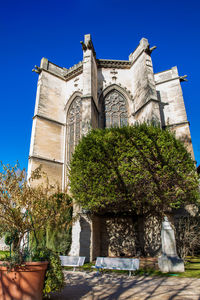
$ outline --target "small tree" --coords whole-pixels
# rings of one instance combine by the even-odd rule
[[[28,233],[33,233],[37,242],[37,234],[42,230],[46,229],[47,225],[58,224],[60,225],[63,211],[67,211],[67,209],[71,209],[72,204],[67,194],[63,194],[62,198],[58,199],[57,194],[60,193],[59,187],[51,185],[44,173],[41,173],[41,168],[37,168],[32,174],[28,182],[26,179],[26,174],[25,170],[20,170],[18,164],[13,167],[2,165],[2,171],[0,174],[0,213],[1,227],[0,225],[1,232],[9,232],[15,234],[17,237],[17,243],[15,246],[19,251],[19,253],[23,253],[23,247],[27,247],[21,242]],[[67,220],[62,219],[62,227],[66,225]],[[44,178],[35,184],[35,181],[42,178],[42,174]]]
[[[0,234],[8,233],[6,238],[8,243],[13,243],[14,246],[10,264],[10,268],[19,265],[25,261],[38,260],[49,260],[48,269],[46,273],[44,292],[47,293],[58,290],[63,287],[64,281],[60,260],[57,254],[54,253],[45,247],[41,248],[39,241],[40,234],[45,231],[47,226],[56,228],[66,228],[68,222],[67,218],[63,217],[63,212],[71,212],[72,207],[72,203],[69,196],[65,193],[60,196],[60,191],[58,186],[52,186],[49,182],[47,177],[41,171],[40,167],[35,170],[28,181],[26,179],[26,174],[25,170],[20,170],[18,165],[13,166],[1,164],[2,169],[0,173]],[[29,238],[34,236],[35,243],[29,243]],[[41,182],[34,182],[39,178]]]
[[[167,130],[163,130],[159,127],[151,125],[143,124],[129,127],[92,130],[87,136],[83,137],[81,141],[78,145],[72,158],[70,166],[70,175],[71,191],[75,200],[84,208],[94,212],[102,213],[107,212],[132,212],[143,215],[152,214],[161,214],[170,208],[177,208],[189,203],[196,203],[198,196],[198,180],[193,160],[181,141],[177,140],[173,134]]]

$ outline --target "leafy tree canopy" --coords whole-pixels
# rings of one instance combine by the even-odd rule
[[[70,197],[66,193],[60,194],[60,190],[58,186],[54,186],[49,183],[48,179],[42,171],[41,173],[41,167],[36,168],[29,179],[29,181],[26,180],[26,174],[25,170],[20,170],[18,163],[13,167],[9,165],[3,165],[1,162],[0,169],[0,234],[8,232],[7,242],[12,241],[17,235],[17,247],[22,254],[27,244],[22,245],[23,238],[26,234],[30,233],[34,234],[36,241],[38,240],[38,234],[48,226],[54,227],[56,229],[66,228],[69,223],[67,218],[62,215],[64,214],[71,214],[72,204]]]
[[[196,203],[198,196],[198,180],[194,163],[190,155],[185,148],[182,142],[176,139],[173,133],[167,130],[163,130],[157,126],[151,125],[144,124],[119,128],[99,129],[92,131],[80,141],[75,150],[70,166],[70,177],[71,191],[76,202],[84,208],[94,212],[100,213],[111,212],[116,213],[120,212],[124,213],[133,212],[138,214],[157,213],[161,213],[171,208],[180,208],[183,204]]]

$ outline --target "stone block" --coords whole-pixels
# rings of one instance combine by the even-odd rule
[[[168,256],[164,254],[162,254],[158,259],[158,265],[161,272],[165,273],[170,272],[175,273],[179,273],[184,272],[184,261],[177,256]]]
[[[176,245],[175,237],[173,228],[171,226],[170,222],[169,222],[167,217],[165,215],[163,223],[162,224],[161,236],[162,244],[162,254],[158,259],[158,264],[161,271],[165,273],[170,272],[184,272],[184,263],[182,259],[181,259],[177,256]]]

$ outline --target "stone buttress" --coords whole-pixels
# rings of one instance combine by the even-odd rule
[[[189,127],[180,82],[185,80],[185,76],[180,77],[176,67],[154,74],[151,56],[152,51],[157,47],[150,47],[147,39],[142,38],[137,48],[129,56],[129,60],[97,59],[90,34],[86,34],[82,43],[83,60],[69,69],[55,65],[47,59],[43,58],[39,67],[35,66],[34,71],[39,74],[34,115],[33,120],[28,169],[28,177],[32,171],[41,164],[43,169],[48,175],[50,182],[59,184],[64,192],[69,184],[67,176],[70,159],[75,148],[82,135],[86,135],[91,128],[102,128],[114,126],[121,126],[127,124],[132,125],[136,122],[155,122],[164,128],[169,127],[174,130],[178,138],[182,139],[194,158]],[[72,235],[72,244],[70,254],[86,256],[89,261],[100,255],[113,255],[115,250],[111,246],[112,236],[109,236],[108,229],[112,224],[112,220],[98,217],[92,217],[75,204],[73,212],[81,214],[73,226]],[[135,247],[134,234],[128,231],[124,247],[128,253]],[[115,229],[124,227],[124,220],[114,220]],[[135,227],[130,224],[130,228]]]

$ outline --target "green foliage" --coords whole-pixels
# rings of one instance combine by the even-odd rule
[[[53,222],[47,226],[46,235],[46,247],[50,249],[66,256],[70,248],[71,242],[71,237],[72,215],[72,200],[67,194],[61,193],[53,195],[55,196],[55,210],[60,210],[60,204],[64,201],[66,201],[67,205],[65,210],[62,210],[62,213],[59,220],[56,224]]]
[[[47,239],[46,244],[49,249],[51,249],[56,252],[63,255],[67,255],[70,249],[71,241],[71,229],[63,228],[60,231],[58,228],[56,229],[52,227],[48,227],[47,230]]]
[[[31,249],[37,249],[35,248],[39,247],[43,248],[46,247],[46,228],[42,228],[44,229],[38,230],[37,230],[36,234],[35,232],[31,232],[30,235],[30,240],[29,244]]]
[[[21,252],[21,257],[23,260],[24,254],[28,247],[27,243],[30,236],[35,238],[36,248],[39,244],[39,239],[42,240],[47,226],[51,226],[55,228],[65,228],[69,225],[68,220],[63,214],[67,214],[68,210],[71,214],[72,207],[72,203],[67,193],[61,193],[58,186],[50,184],[45,174],[41,172],[41,168],[37,168],[32,174],[28,181],[26,181],[26,175],[25,170],[20,170],[18,164],[13,167],[9,165],[2,165],[2,172],[0,172],[0,232],[3,233],[7,232],[8,237],[7,241],[12,239],[17,240],[16,251]]]
[[[43,291],[45,296],[47,296],[49,293],[59,291],[64,287],[64,277],[61,265],[59,256],[56,254],[52,252],[51,253],[48,258],[49,263],[48,268],[46,274],[44,290]]]
[[[42,247],[46,247],[51,250],[63,255],[67,255],[71,245],[71,240],[72,218],[72,213],[73,209],[72,204],[72,199],[67,194],[63,193],[57,193],[53,195],[54,199],[54,211],[60,211],[61,209],[62,202],[65,201],[67,205],[63,208],[59,218],[55,223],[53,219],[51,222],[46,224],[46,228],[41,230],[37,230],[36,237],[37,235],[37,241],[34,233],[31,234],[30,239],[31,248],[36,248],[37,246]]]
[[[6,232],[4,240],[6,245],[10,245],[9,246],[13,243],[16,244],[18,241],[18,236],[17,231],[12,231],[14,232]]]
[[[0,260],[5,260],[3,259],[9,256],[9,251],[4,251],[0,250]]]
[[[159,214],[170,208],[177,208],[187,203],[193,203],[197,201],[198,193],[198,180],[193,160],[181,141],[177,140],[173,134],[167,130],[163,130],[159,127],[152,125],[142,124],[128,127],[92,130],[87,136],[83,137],[81,141],[77,146],[70,165],[70,177],[71,191],[76,202],[82,205],[82,207],[91,211],[100,213],[109,212],[134,212],[140,214],[152,213]]]
[[[72,202],[67,193],[61,193],[58,186],[50,184],[47,177],[41,171],[40,167],[34,171],[27,182],[25,170],[20,170],[18,164],[13,167],[9,165],[2,165],[2,172],[0,172],[0,235],[5,234],[7,243],[14,245],[11,256],[6,258],[7,262],[5,262],[9,269],[22,264],[27,261],[44,260],[49,260],[49,266],[46,274],[45,287],[45,293],[58,290],[63,286],[64,280],[60,260],[57,254],[46,248],[46,227],[64,232],[71,225],[72,207]]]

